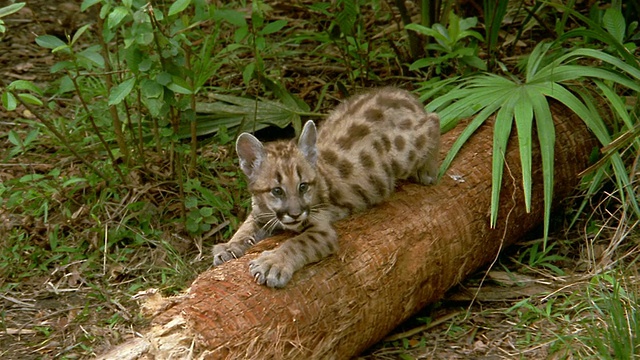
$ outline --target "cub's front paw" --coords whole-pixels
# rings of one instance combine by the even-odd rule
[[[237,243],[222,243],[214,246],[213,251],[214,262],[214,266],[217,266],[231,260],[236,259],[244,255],[245,247]]]
[[[251,261],[249,265],[250,273],[258,284],[270,287],[281,288],[287,284],[291,278],[294,272],[293,266],[287,262],[285,258],[281,256],[275,251],[264,251],[259,257]]]

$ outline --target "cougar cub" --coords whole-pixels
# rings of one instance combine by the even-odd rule
[[[236,147],[242,171],[246,174],[252,199],[252,211],[229,242],[213,246],[214,265],[218,265],[243,255],[248,248],[277,231],[285,229],[299,233],[273,250],[265,251],[250,263],[250,272],[257,283],[273,287],[284,287],[295,272],[307,264],[318,261],[338,250],[337,235],[332,223],[350,214],[370,207],[386,198],[394,189],[396,180],[410,178],[422,184],[432,184],[436,181],[438,169],[438,154],[440,135],[439,118],[436,114],[425,112],[423,105],[409,92],[395,88],[381,88],[352,97],[335,109],[318,130],[312,120],[306,123],[297,141],[280,141],[263,144],[251,134],[242,133],[237,140]]]

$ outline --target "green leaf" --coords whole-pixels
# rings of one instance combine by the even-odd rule
[[[264,35],[266,35],[274,33],[280,30],[285,26],[287,25],[287,21],[285,20],[277,20],[275,21],[270,23],[266,25],[263,29],[259,31],[259,34]]]
[[[339,3],[344,7],[339,11],[338,11],[335,17],[335,21],[338,25],[341,32],[346,35],[352,35],[358,15],[357,1],[340,1]]]
[[[521,163],[524,198],[525,198],[525,207],[528,214],[531,210],[531,198],[532,176],[531,170],[532,166],[532,136],[533,110],[531,101],[526,88],[523,88],[514,108],[514,113],[516,125],[519,148]]]
[[[432,25],[432,29],[435,30],[439,37],[437,36],[435,37],[436,41],[446,49],[446,51],[451,51],[454,44],[455,46],[455,39],[451,37],[451,36],[447,28],[446,28],[441,24],[437,23]]]
[[[43,35],[36,37],[35,41],[39,46],[50,49],[54,49],[62,47],[67,45],[66,43],[59,39],[59,38],[52,35]]]
[[[14,130],[10,130],[8,133],[8,138],[9,142],[15,146],[23,147],[23,144],[19,136]]]
[[[514,117],[514,109],[517,99],[518,101],[517,92],[511,96],[503,100],[502,105],[496,116],[494,126],[492,158],[492,190],[491,213],[491,227],[495,228],[497,221],[497,217],[500,204],[500,194],[502,186],[502,182],[506,153],[506,149],[510,134],[512,129],[512,125]]]
[[[102,0],[84,0],[81,5],[80,11],[84,11],[90,7],[101,2]]]
[[[187,95],[193,94],[193,91],[181,85],[174,83],[169,83],[171,84],[167,85],[167,88],[177,93]]]
[[[540,92],[531,91],[529,94],[532,106],[535,116],[542,161],[542,166],[544,201],[544,248],[546,248],[546,241],[548,238],[551,209],[553,197],[554,175],[554,157],[555,135],[555,127],[547,99]]]
[[[125,18],[130,13],[129,9],[123,6],[117,6],[109,13],[108,18],[108,25],[109,29],[113,29],[119,25]]]
[[[148,79],[143,79],[140,84],[140,88],[144,96],[150,98],[161,98],[164,89],[162,85],[158,84],[158,82]]]
[[[82,58],[88,61],[92,64],[100,68],[104,68],[105,63],[103,58],[101,54],[96,51],[88,49],[86,49],[77,54],[79,58]]]
[[[68,44],[64,44],[51,50],[52,54],[53,53],[61,52],[66,54],[70,53],[70,47]]]
[[[622,43],[624,39],[626,27],[624,16],[620,10],[612,7],[606,9],[602,20],[605,29],[614,37],[616,41]]]
[[[16,3],[0,8],[0,18],[1,18],[14,13],[18,11],[23,8],[26,4],[25,2],[19,2],[21,3]]]
[[[583,103],[574,95],[561,85],[552,83],[548,84],[534,85],[538,92],[546,96],[554,98],[566,106],[583,120],[583,121],[603,145],[608,144],[611,140],[605,123],[600,119],[595,117]]]
[[[514,90],[516,84],[509,80],[493,74],[483,74],[483,75],[472,77],[466,83],[466,87],[452,91],[440,97],[435,99],[427,105],[428,110],[438,112],[441,117],[441,127],[443,130],[450,129],[459,119],[471,116],[475,114],[487,106],[496,102],[500,102]],[[447,104],[453,100],[453,104]],[[497,106],[493,109],[495,110],[500,107]]]
[[[172,81],[166,87],[173,91],[178,93],[188,95],[193,93],[193,90],[186,80],[176,76],[172,76]]]
[[[245,39],[249,34],[249,29],[246,25],[242,27],[238,27],[234,33],[234,44],[229,44],[225,50],[232,51],[242,47],[240,44],[244,38]]]
[[[24,183],[26,183],[36,181],[41,179],[45,177],[45,175],[39,174],[30,174],[22,176],[19,180],[19,182]]]
[[[487,64],[483,60],[478,57],[474,55],[475,56],[466,56],[461,59],[464,63],[472,67],[485,71],[487,70]]]
[[[170,7],[168,12],[168,16],[171,16],[179,13],[183,11],[187,8],[191,1],[192,0],[176,0]]]
[[[478,21],[476,17],[471,17],[467,18],[461,19],[458,21],[459,25],[459,30],[464,31],[473,28],[477,25]]]
[[[441,34],[441,33],[431,28],[423,26],[423,25],[413,23],[405,26],[405,29],[415,31],[421,34],[433,37],[438,40],[439,40],[444,43],[448,43],[449,39]]]
[[[68,180],[65,181],[62,185],[62,187],[66,187],[70,185],[82,182],[85,182],[88,181],[84,178],[78,177],[73,177]]]
[[[192,233],[196,233],[199,229],[198,218],[198,220],[194,220],[190,218],[189,218],[186,223],[186,227],[188,231]]]
[[[35,85],[31,82],[26,80],[16,80],[11,83],[8,88],[12,90],[25,90],[33,92],[38,94],[41,95],[43,94],[42,90]]]
[[[484,42],[484,37],[479,33],[475,31],[469,30],[465,30],[467,31],[462,31],[458,36],[458,37],[455,41],[457,42],[467,37],[472,37],[482,42]]]
[[[625,101],[618,95],[612,87],[608,86],[603,82],[598,80],[594,80],[594,82],[601,91],[607,100],[609,105],[617,116],[621,119],[628,129],[633,129],[635,126],[632,116],[629,112],[626,107]]]
[[[167,86],[172,82],[172,77],[170,73],[166,72],[160,72],[156,77],[156,82],[160,84],[160,85]]]
[[[196,197],[192,196],[187,196],[185,199],[185,206],[187,209],[196,208],[198,204],[198,200]]]
[[[430,66],[436,63],[436,58],[430,57],[426,58],[422,58],[417,60],[411,64],[409,70],[411,71],[415,71],[415,70]]]
[[[112,90],[109,96],[108,106],[116,105],[122,102],[129,94],[132,90],[134,86],[136,81],[135,77],[133,77],[124,81],[114,88]]]
[[[62,61],[55,64],[50,68],[50,72],[52,73],[56,73],[62,70],[75,68],[73,62],[69,61]]]
[[[247,23],[245,19],[245,14],[241,12],[234,10],[223,9],[219,9],[214,12],[214,19],[218,21],[226,21],[235,26],[240,27],[247,27]]]
[[[154,38],[154,36],[153,32],[149,31],[150,32],[138,32],[135,38],[135,42],[140,45],[147,45],[151,44]]]
[[[306,6],[310,9],[310,10],[319,12],[325,15],[326,16],[330,17],[333,15],[328,11],[331,7],[331,3],[325,2],[317,2],[319,3],[314,3]]]
[[[162,99],[148,97],[150,98],[144,98],[142,99],[151,117],[156,118],[160,117],[168,111],[166,104]]]
[[[34,141],[37,137],[39,135],[39,131],[38,128],[34,128],[36,129],[30,131],[27,135],[24,140],[24,144],[27,145],[28,145]]]
[[[311,113],[301,108],[294,103],[286,104],[274,101],[253,99],[217,94],[211,96],[216,102],[197,103],[196,107],[197,115],[197,136],[206,135],[218,132],[221,128],[225,128],[231,133],[239,131],[254,131],[273,125],[283,128],[295,121],[302,115],[322,118],[323,114]],[[178,134],[180,138],[190,137],[190,123],[184,123],[179,130]]]
[[[74,34],[71,41],[71,45],[75,44],[76,42],[80,37],[91,25],[92,24],[86,24],[78,29]]]
[[[254,74],[255,68],[255,62],[250,62],[244,69],[242,73],[243,80],[244,84],[248,87],[251,80]]]
[[[7,111],[13,111],[16,109],[17,105],[17,100],[12,93],[6,91],[2,93],[2,101],[3,105]]]
[[[22,93],[17,96],[24,102],[28,104],[33,105],[41,106],[43,105],[42,101],[33,95],[26,93]]]
[[[538,69],[544,58],[544,56],[552,44],[542,42],[535,46],[531,53],[529,54],[529,58],[526,64],[526,72],[525,81],[528,83],[532,82],[535,76],[538,72]]]
[[[460,28],[460,21],[458,16],[452,11],[450,11],[449,16],[449,20],[448,29],[446,32],[449,36],[452,44],[453,43],[454,43],[461,39],[460,34],[461,29]]]
[[[465,128],[456,140],[452,145],[441,165],[439,173],[439,177],[443,176],[446,171],[457,154],[462,147],[471,136],[487,119],[487,118],[497,110],[501,104],[498,98],[493,101],[481,110]]]
[[[209,217],[213,215],[213,209],[210,207],[204,207],[199,209],[199,212],[202,217]]]
[[[640,80],[640,62],[634,58],[631,62],[628,63],[611,55],[599,50],[582,48],[584,49],[578,49],[571,52],[558,59],[558,61],[566,61],[567,59],[583,57],[590,57],[610,64],[618,68],[635,79]],[[631,65],[635,63],[635,66]]]
[[[530,83],[551,82],[557,83],[566,81],[577,80],[588,77],[612,81],[636,91],[640,91],[640,83],[631,79],[625,74],[601,68],[596,68],[578,65],[572,65],[552,66],[550,65],[541,70]]]
[[[572,11],[572,15],[582,19],[589,23],[595,30],[580,28],[568,31],[555,40],[560,43],[568,41],[576,37],[582,37],[598,39],[599,40],[614,47],[620,56],[629,64],[640,64],[640,61],[631,53],[627,50],[623,44],[615,39],[611,34],[606,31],[602,30],[600,26],[587,18],[576,12]],[[554,4],[546,3],[549,5],[555,6]]]

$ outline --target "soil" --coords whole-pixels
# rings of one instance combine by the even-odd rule
[[[544,295],[583,279],[579,273],[565,277],[560,285],[554,283],[554,274],[535,272],[520,273],[525,267],[510,261],[518,256],[517,249],[503,255],[496,270],[486,273],[482,271],[453,290],[440,302],[428,308],[400,327],[384,341],[370,349],[361,359],[397,359],[407,355],[419,359],[491,359],[514,358],[542,359],[550,356],[549,344],[522,345],[523,332],[514,330],[514,322],[519,317],[507,311],[512,305],[525,298],[543,299]],[[140,317],[138,303],[129,296],[118,294],[106,288],[97,290],[103,296],[93,302],[101,311],[87,312],[87,296],[95,293],[97,289],[86,289],[77,285],[82,283],[81,271],[74,271],[83,264],[70,264],[64,269],[52,269],[49,276],[23,279],[20,293],[15,292],[0,294],[0,313],[3,325],[0,331],[0,358],[9,359],[89,358],[131,337],[143,329],[147,320]],[[35,44],[35,36],[49,34],[64,37],[92,19],[79,11],[80,1],[60,3],[41,0],[29,0],[26,7],[5,19],[9,31],[0,44],[0,87],[4,87],[12,81],[20,79],[33,81],[43,87],[58,77],[48,70],[56,61],[50,51]],[[7,112],[0,108],[0,132],[4,134],[17,127],[27,127],[18,118],[33,119],[28,110],[21,108],[16,112]],[[51,168],[59,159],[51,159],[47,151],[41,151],[20,160],[31,165]],[[24,176],[26,169],[14,164],[0,164],[0,182]],[[561,265],[564,269],[579,269],[582,262],[581,250],[568,245],[561,252],[574,255]],[[16,218],[17,214],[6,214],[0,209],[5,231],[17,222],[22,226],[29,226],[29,222],[38,223],[37,219]],[[13,146],[4,135],[0,140],[0,154],[7,152]],[[119,277],[118,268],[105,270],[103,276],[115,279]],[[300,72],[317,65],[311,60],[306,64],[295,64]],[[115,314],[126,320],[109,326],[109,318]],[[41,225],[30,225],[34,232],[46,233],[47,229]],[[318,89],[308,78],[299,80],[306,83],[306,89]],[[313,90],[301,95],[305,101],[314,96]],[[193,252],[194,244],[188,242],[183,248]],[[544,325],[531,331],[545,332]],[[149,254],[141,254],[140,258],[154,258]],[[8,5],[9,1],[0,1],[0,7]]]

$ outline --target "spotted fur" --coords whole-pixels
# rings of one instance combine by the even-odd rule
[[[250,263],[250,271],[256,282],[272,287],[284,287],[291,278],[294,272],[306,265],[320,260],[338,250],[337,236],[332,223],[354,212],[366,209],[384,200],[394,189],[397,180],[409,178],[423,184],[434,184],[437,177],[440,134],[438,115],[425,112],[422,104],[411,93],[395,88],[382,88],[353,97],[336,108],[328,117],[318,132],[312,120],[306,123],[297,142],[293,141],[281,141],[264,144],[252,135],[244,133],[239,136],[236,146],[241,168],[247,177],[252,198],[252,211],[229,242],[213,247],[215,266],[243,255],[248,248],[278,230],[291,230],[298,233],[274,250],[266,251]]]

